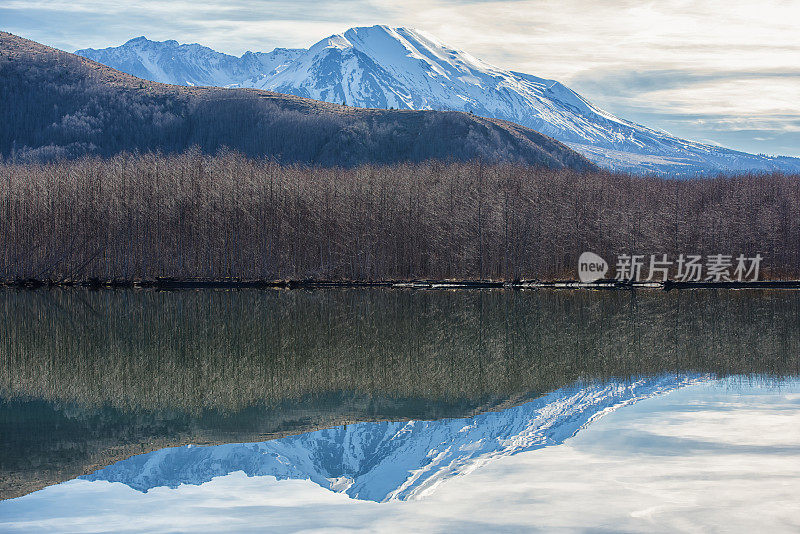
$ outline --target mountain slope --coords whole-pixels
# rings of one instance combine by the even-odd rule
[[[445,45],[430,36],[412,29],[375,26],[355,28],[324,39],[304,51],[291,50],[291,61],[260,68],[253,62],[254,68],[235,82],[230,75],[214,75],[212,62],[203,70],[207,75],[192,77],[190,84],[253,87],[327,101],[371,108],[421,109],[471,111],[478,115],[511,121],[529,127],[568,144],[597,163],[613,169],[636,172],[649,171],[680,175],[703,173],[783,170],[790,172],[800,172],[800,159],[754,155],[686,140],[620,119],[595,107],[584,98],[556,81],[498,68]],[[129,56],[146,57],[144,63],[158,65],[169,63],[176,47],[175,41],[159,43],[140,38],[115,48],[78,50],[78,54],[149,79],[173,83],[184,83],[185,74],[175,74],[162,68],[129,68]],[[201,56],[211,49],[204,49],[184,61],[189,66],[205,63]]]
[[[0,33],[0,156],[19,160],[113,154],[122,151],[182,151],[194,145],[210,153],[226,146],[252,156],[273,158],[280,161],[343,166],[421,161],[426,159],[508,161],[558,168],[569,167],[583,169],[595,167],[566,146],[535,131],[508,122],[452,112],[365,110],[266,91],[188,87],[146,81],[73,54],[66,53],[7,33]],[[228,60],[209,54],[216,66],[202,72],[222,72]],[[274,62],[251,60],[274,69]]]
[[[487,412],[468,419],[449,419],[434,421],[359,423],[261,443],[171,448],[129,458],[81,478],[125,483],[135,489],[145,491],[158,486],[176,487],[182,484],[201,484],[215,477],[242,470],[249,476],[274,476],[279,479],[308,479],[330,490],[344,492],[353,498],[380,502],[421,498],[449,478],[466,474],[494,459],[561,443],[604,414],[636,401],[671,391],[703,379],[666,375],[637,381],[566,387],[528,403],[498,412]]]

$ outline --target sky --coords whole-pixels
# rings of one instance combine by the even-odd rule
[[[352,27],[379,24],[414,27],[428,32],[444,42],[497,66],[561,81],[597,105],[621,117],[688,138],[752,152],[800,156],[800,34],[797,30],[800,8],[798,0],[606,0],[443,0],[421,1],[356,0],[349,2],[326,0],[224,0],[108,2],[104,0],[4,0],[0,4],[0,29],[69,51],[118,45],[141,34],[151,39],[201,43],[219,51],[239,55],[247,50],[268,51],[275,47],[307,47],[325,37]]]
[[[196,486],[158,487],[142,494],[121,483],[70,481],[15,499],[0,502],[0,530],[7,532],[265,532],[555,532],[797,532],[800,527],[800,425],[800,382],[794,381],[781,385],[750,385],[731,379],[692,386],[617,409],[596,421],[563,444],[491,460],[468,474],[447,479],[420,500],[382,503],[354,500],[305,480],[277,480],[273,477],[248,477],[239,471]]]

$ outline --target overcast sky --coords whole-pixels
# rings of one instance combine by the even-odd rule
[[[200,0],[116,2],[101,0],[3,0],[0,4],[0,29],[73,52],[77,48],[115,46],[142,34],[151,39],[201,43],[223,52],[239,54],[247,50],[269,51],[276,46],[307,47],[322,38],[354,26],[381,24],[413,27],[427,31],[446,43],[501,67],[560,80],[600,106],[620,116],[688,138],[750,151],[800,156],[800,3],[796,0],[634,0],[557,0],[482,1],[478,0],[448,0],[391,2],[384,0],[331,1]]]

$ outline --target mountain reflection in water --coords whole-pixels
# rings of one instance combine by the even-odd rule
[[[788,291],[718,292],[463,291],[363,290],[287,291],[75,291],[0,292],[0,497],[9,498],[102,469],[93,477],[122,477],[138,488],[198,481],[233,468],[255,473],[310,477],[316,482],[364,499],[410,498],[452,473],[469,470],[487,456],[507,454],[562,440],[603,409],[679,385],[696,376],[757,375],[761,381],[798,375],[800,344],[800,293]],[[213,445],[276,440],[269,443],[150,451],[190,444]],[[143,466],[164,461],[148,478]],[[405,463],[392,462],[392,454],[403,456]],[[378,472],[398,470],[370,481]],[[555,417],[549,427],[543,410]],[[394,421],[370,425],[356,424],[368,421]],[[217,465],[210,460],[224,451]]]
[[[120,482],[143,492],[158,486],[177,487],[184,483],[198,485],[217,477],[241,470],[248,476],[272,475],[278,479],[308,479],[330,490],[346,492],[352,498],[382,502],[395,499],[404,500],[422,497],[448,478],[466,473],[494,459],[561,443],[599,417],[621,406],[701,381],[700,376],[696,378],[666,376],[625,383],[610,382],[602,385],[566,387],[519,406],[496,412],[483,413],[468,419],[447,419],[435,421],[368,422],[336,427],[261,443],[229,444],[207,447],[190,446],[164,449],[119,462],[82,478]]]

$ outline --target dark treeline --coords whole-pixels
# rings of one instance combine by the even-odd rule
[[[431,162],[341,169],[288,166],[227,153],[212,157],[193,151],[173,156],[143,155],[34,164],[0,164],[0,279],[86,280],[90,278],[135,280],[159,277],[198,278],[386,280],[431,278],[490,279],[576,278],[577,258],[584,251],[597,252],[613,265],[617,254],[698,254],[763,255],[762,278],[797,278],[800,274],[800,191],[798,177],[779,174],[681,181],[501,164]]]
[[[166,85],[140,79],[75,55],[57,50],[0,31],[0,158],[17,162],[54,160],[89,155],[108,156],[124,151],[179,153],[193,146],[212,154],[225,145],[251,157],[269,157],[285,163],[350,166],[368,162],[374,164],[422,161],[426,159],[512,161],[555,167],[595,168],[593,164],[564,145],[533,130],[511,123],[457,112],[403,111],[352,108],[271,92],[242,89],[196,88]]]

